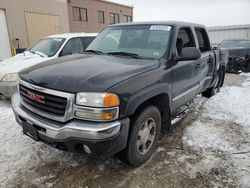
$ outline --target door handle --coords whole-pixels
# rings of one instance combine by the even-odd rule
[[[200,63],[196,65],[196,68],[199,69],[201,68],[201,64]]]
[[[207,62],[208,64],[213,63],[213,58],[209,58]]]

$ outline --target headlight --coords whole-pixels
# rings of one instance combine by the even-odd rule
[[[8,73],[10,74],[6,74],[3,78],[2,81],[5,82],[14,82],[19,80],[19,77],[17,73]]]
[[[75,114],[76,117],[88,120],[101,121],[108,121],[117,119],[119,114],[119,104],[120,104],[118,96],[116,94],[108,93],[101,93],[87,92],[85,93],[79,93],[76,95],[76,99]]]
[[[76,103],[77,105],[93,107],[112,107],[117,106],[120,104],[118,96],[116,94],[108,93],[101,93],[87,92],[85,93],[77,93],[76,99]]]

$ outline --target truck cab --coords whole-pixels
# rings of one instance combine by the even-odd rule
[[[157,146],[160,134],[171,130],[174,125],[186,114],[186,108],[196,95],[200,93],[209,98],[219,91],[224,79],[220,61],[219,52],[212,50],[205,26],[191,23],[167,21],[165,22],[150,22],[118,24],[110,26],[97,36],[83,54],[77,54],[64,57],[35,66],[25,70],[19,74],[20,78],[19,92],[12,97],[12,106],[18,123],[22,126],[24,134],[36,140],[60,149],[97,155],[112,155],[118,153],[122,160],[133,166],[139,166],[148,160],[155,150]]]

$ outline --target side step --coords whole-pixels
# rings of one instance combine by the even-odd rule
[[[171,123],[173,125],[175,125],[176,124],[185,118],[191,110],[193,106],[193,103],[192,102],[187,104],[181,108],[180,109],[177,113],[176,112],[173,118],[172,116]]]

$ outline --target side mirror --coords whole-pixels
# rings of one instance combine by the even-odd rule
[[[177,61],[182,61],[195,60],[200,58],[201,57],[201,53],[199,49],[195,47],[186,47],[181,50],[181,54],[174,59]]]
[[[213,46],[212,49],[214,50],[218,50],[218,46]]]

